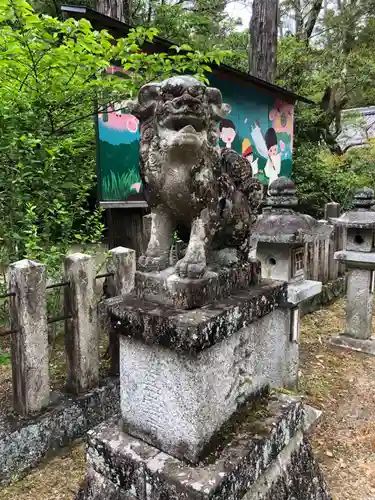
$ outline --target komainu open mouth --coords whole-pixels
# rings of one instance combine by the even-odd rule
[[[187,133],[189,132],[193,133],[197,133],[202,132],[205,128],[205,124],[200,118],[189,115],[190,116],[171,116],[167,118],[163,121],[163,125],[169,129],[178,132],[183,131]]]

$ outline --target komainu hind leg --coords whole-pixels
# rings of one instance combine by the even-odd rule
[[[151,210],[151,234],[147,249],[144,255],[141,256],[138,261],[140,268],[146,271],[158,271],[167,268],[169,264],[169,255],[172,242],[174,226],[173,219],[168,211],[163,208],[157,207]]]

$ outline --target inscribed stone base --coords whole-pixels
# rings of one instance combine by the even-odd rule
[[[183,279],[176,275],[173,266],[167,269],[159,272],[147,272],[137,271],[135,278],[136,285],[135,288],[139,298],[152,301],[158,303],[172,305],[178,308],[185,309],[191,309],[201,307],[208,303],[228,297],[235,291],[247,289],[259,283],[261,271],[259,261],[237,264],[230,267],[210,267],[202,278],[198,279]]]
[[[336,347],[340,347],[345,349],[352,350],[366,354],[375,356],[375,338],[365,339],[352,338],[344,334],[343,334],[330,338],[329,342]]]
[[[324,480],[303,431],[304,421],[303,408],[299,400],[279,395],[243,408],[220,434],[210,455],[199,465],[191,466],[121,431],[117,422],[111,419],[88,433],[87,457],[88,471],[82,488],[76,500],[308,500],[331,500]]]
[[[121,411],[124,421],[124,430],[177,457],[195,463],[199,460],[204,449],[214,434],[242,403],[266,388],[295,387],[297,382],[298,360],[298,344],[290,339],[290,311],[286,309],[275,309],[270,313],[236,332],[215,345],[196,354],[178,352],[156,345],[152,345],[124,336],[120,336],[120,389]]]

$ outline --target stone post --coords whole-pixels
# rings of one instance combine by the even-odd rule
[[[113,276],[108,277],[107,284],[107,297],[123,296],[129,293],[134,289],[136,265],[136,255],[135,250],[122,247],[118,247],[111,250],[107,263],[107,273],[113,273]],[[109,329],[109,354],[111,361],[111,366],[110,371],[112,375],[119,375],[119,338],[117,333],[111,329]]]
[[[373,293],[371,289],[372,277],[373,271],[358,269],[350,269],[347,286],[346,324],[345,329],[345,334],[354,338],[366,340],[371,338],[372,334]]]
[[[93,257],[78,252],[67,257],[65,261],[65,276],[70,285],[65,291],[65,314],[73,316],[65,320],[65,344],[68,361],[68,389],[75,393],[85,392],[98,385],[99,377],[99,338],[97,324],[97,314],[94,289],[95,270]]]
[[[13,387],[13,403],[15,411],[24,417],[38,412],[49,403],[49,395],[50,391],[49,378],[48,332],[46,300],[46,281],[45,266],[39,263],[25,259],[10,265],[8,272],[9,291],[15,294],[15,298],[10,301],[11,328],[17,332],[12,334],[12,365]]]

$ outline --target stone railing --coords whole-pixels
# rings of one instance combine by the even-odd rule
[[[99,385],[99,338],[100,326],[98,318],[98,307],[95,291],[95,279],[106,278],[106,297],[128,294],[134,288],[135,263],[135,251],[121,247],[110,250],[107,262],[107,272],[95,276],[94,258],[88,254],[76,253],[68,256],[65,261],[65,276],[62,282],[47,285],[46,269],[44,265],[27,259],[11,264],[8,271],[8,292],[0,297],[9,299],[10,329],[0,332],[0,337],[12,335],[12,371],[13,409],[20,416],[28,416],[36,414],[50,405],[51,395],[49,369],[49,358],[50,354],[48,336],[49,325],[58,321],[65,321],[65,346],[67,358],[67,387],[70,393],[78,395],[86,393]],[[47,317],[47,293],[50,288],[64,288],[64,314],[54,317]]]

